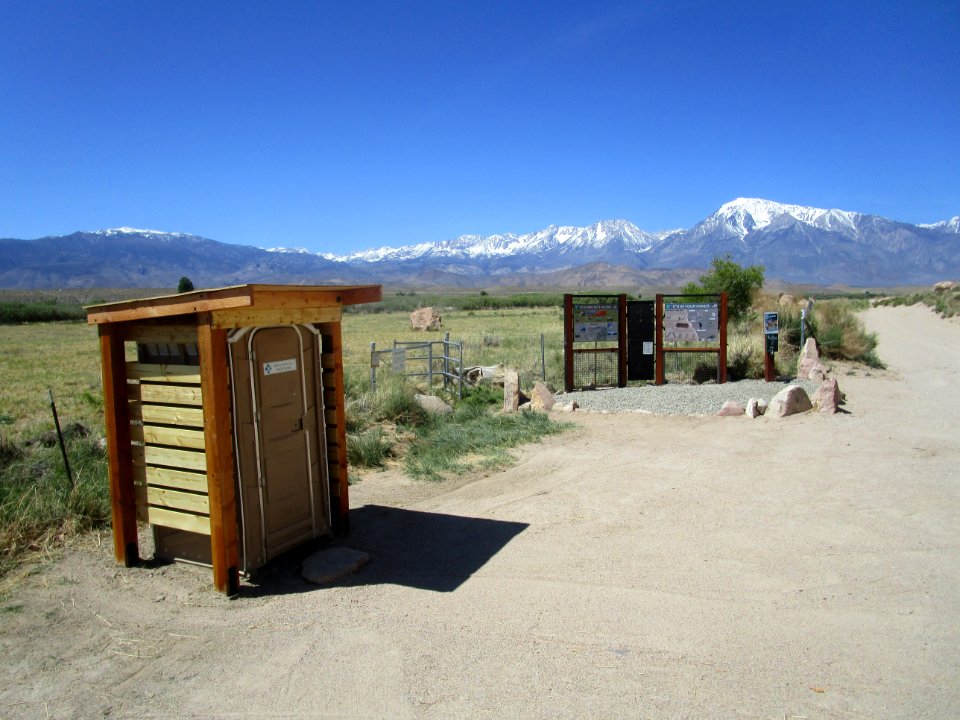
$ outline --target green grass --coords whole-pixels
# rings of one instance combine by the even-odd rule
[[[960,285],[951,289],[938,292],[928,291],[891,297],[878,300],[876,304],[883,306],[893,306],[912,305],[921,303],[930,307],[941,316],[948,318],[960,315]]]
[[[439,481],[451,476],[481,469],[496,469],[509,465],[512,461],[509,449],[521,444],[537,441],[543,436],[557,433],[566,429],[568,425],[552,421],[545,414],[530,412],[515,413],[507,415],[498,413],[486,405],[465,403],[459,406],[449,419],[437,420],[421,427],[404,458],[404,469],[412,478],[433,481]]]

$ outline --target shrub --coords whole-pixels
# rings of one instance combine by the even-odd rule
[[[347,454],[348,462],[351,466],[369,468],[382,467],[390,456],[394,445],[387,437],[383,430],[378,427],[364,432],[347,434]]]
[[[822,356],[830,358],[863,362],[873,367],[883,367],[882,363],[876,355],[877,340],[875,335],[866,331],[861,321],[855,315],[850,304],[843,300],[820,301],[815,305],[810,324],[810,331],[817,341]]]
[[[752,304],[754,295],[764,284],[764,268],[760,266],[751,266],[744,268],[732,260],[732,256],[728,254],[722,257],[715,257],[711,264],[712,270],[699,278],[699,283],[689,283],[681,290],[685,294],[712,293],[727,292],[728,316],[733,321],[745,316]]]

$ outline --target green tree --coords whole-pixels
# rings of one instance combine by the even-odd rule
[[[191,280],[186,276],[182,276],[179,281],[178,286],[178,293],[184,293],[193,291],[195,289],[193,284]]]
[[[764,285],[764,267],[759,265],[750,266],[745,268],[734,262],[730,253],[720,257],[715,257],[711,264],[712,270],[699,278],[699,282],[691,282],[684,287],[682,292],[687,294],[728,292],[728,314],[731,320],[739,319],[748,311],[752,304],[754,293]]]

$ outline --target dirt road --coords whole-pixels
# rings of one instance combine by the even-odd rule
[[[0,601],[0,718],[505,718],[769,718],[943,718],[960,716],[960,327],[917,307],[870,310],[864,320],[879,336],[889,371],[838,375],[849,414],[773,419],[576,415],[577,429],[521,451],[515,467],[458,487],[413,485],[390,474],[369,476],[353,488],[354,531],[347,544],[369,552],[373,561],[350,580],[329,588],[302,583],[295,559],[280,564],[231,602],[209,591],[209,571],[185,566],[125,569],[114,566],[107,546],[90,543],[38,568]]]

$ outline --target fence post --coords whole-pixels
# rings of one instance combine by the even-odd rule
[[[459,344],[459,355],[458,378],[458,399],[462,399],[463,375],[463,342],[461,337]]]
[[[427,368],[428,384],[428,392],[432,393],[433,371],[433,357],[432,342],[428,342],[427,346],[428,358],[427,356],[428,363],[427,361],[428,370]]]
[[[371,341],[370,346],[371,355],[370,358],[370,377],[371,391],[375,392],[376,388],[376,343]]]
[[[541,360],[542,377],[542,381],[545,382],[546,378],[545,357],[545,341],[544,334],[541,334],[540,338]]]
[[[443,348],[443,385],[445,392],[447,388],[449,379],[449,356],[450,352],[449,343],[449,332],[446,332],[444,337]]]

